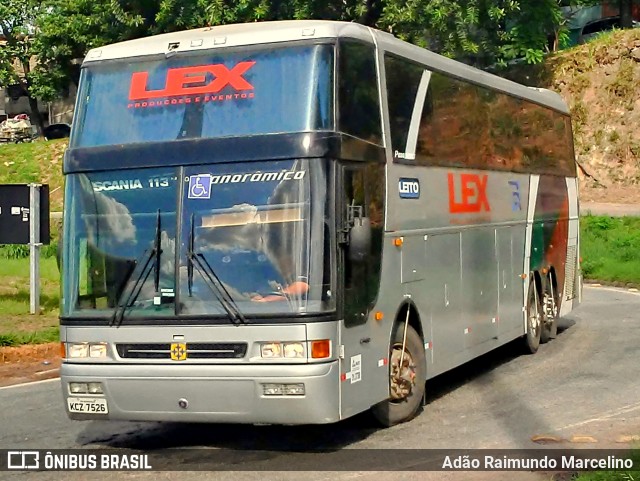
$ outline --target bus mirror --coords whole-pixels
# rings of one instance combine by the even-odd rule
[[[366,260],[370,252],[371,244],[371,225],[369,217],[361,217],[354,220],[354,223],[349,232],[349,243],[348,252],[349,260],[356,262],[362,262]]]

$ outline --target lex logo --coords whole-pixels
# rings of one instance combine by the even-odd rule
[[[449,211],[454,214],[469,213],[490,212],[490,205],[487,196],[487,191],[488,175],[482,175],[463,173],[459,174],[449,173],[448,176],[449,200]]]
[[[165,88],[157,90],[147,90],[149,72],[136,72],[132,74],[129,96],[129,100],[138,100],[200,94],[208,94],[220,92],[225,87],[230,86],[237,91],[253,90],[253,86],[243,76],[255,63],[255,61],[245,61],[237,64],[230,69],[222,64],[216,64],[168,69]]]

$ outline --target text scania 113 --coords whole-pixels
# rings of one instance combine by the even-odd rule
[[[299,424],[334,422],[369,409],[387,426],[410,418],[418,411],[428,379],[520,337],[530,353],[555,336],[557,318],[578,305],[581,289],[578,255],[578,197],[570,118],[566,104],[553,92],[528,88],[469,67],[358,24],[321,21],[293,21],[221,26],[144,38],[91,50],[83,64],[72,135],[64,163],[65,186],[61,338],[63,344],[62,389],[70,418]]]

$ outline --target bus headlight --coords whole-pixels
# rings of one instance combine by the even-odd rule
[[[107,356],[107,347],[106,343],[91,343],[89,347],[89,357],[94,358],[102,358]]]
[[[285,343],[283,351],[285,358],[304,358],[304,347],[302,343]]]
[[[305,348],[303,343],[299,342],[270,342],[261,344],[261,358],[286,358],[291,359],[295,358],[300,359],[305,357]]]
[[[66,343],[66,348],[67,358],[75,359],[86,358],[103,358],[107,357],[107,343],[101,342],[93,343],[83,342],[77,343],[71,342],[73,343]]]
[[[89,347],[89,343],[67,343],[67,358],[84,358],[88,357]]]
[[[261,343],[261,357],[266,358],[278,358],[282,356],[282,347],[281,343],[277,342],[272,342],[268,343]]]

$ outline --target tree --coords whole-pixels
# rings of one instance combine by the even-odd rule
[[[593,4],[595,0],[571,0],[562,2],[557,0],[387,0],[380,25],[403,39],[431,49],[448,56],[481,66],[497,63],[504,64],[511,60],[522,58],[529,63],[537,63],[541,61],[545,52],[567,40],[564,14],[560,5],[576,6]]]
[[[41,134],[43,127],[43,120],[40,114],[36,98],[33,91],[33,71],[32,67],[33,51],[33,27],[36,15],[41,7],[40,0],[3,0],[0,4],[0,33],[4,38],[5,44],[0,46],[0,87],[6,87],[10,85],[18,85],[26,93],[29,102],[31,118]]]
[[[561,5],[591,5],[597,0],[164,0],[160,2],[152,0],[42,0],[47,6],[37,18],[38,31],[34,45],[41,67],[32,77],[32,90],[42,99],[52,99],[59,89],[71,80],[77,83],[79,75],[79,61],[89,49],[110,43],[161,33],[193,28],[233,23],[290,19],[322,19],[352,21],[389,31],[399,37],[443,54],[481,67],[497,63],[502,64],[514,59],[523,58],[530,63],[540,62],[545,52],[567,39],[566,20]]]
[[[116,42],[162,33],[186,29],[232,23],[272,20],[318,18],[336,20],[358,21],[374,27],[382,11],[383,0],[164,0],[160,2],[149,0],[46,0],[47,8],[41,11],[37,18],[38,33],[34,47],[38,55],[40,68],[33,77],[33,89],[39,98],[50,100],[55,98],[59,90],[72,81],[77,85],[79,78],[79,60],[85,56],[89,49]]]
[[[34,91],[39,98],[50,100],[55,99],[60,90],[68,86],[70,81],[78,85],[81,61],[89,50],[106,44],[143,36],[149,34],[150,25],[147,24],[146,15],[156,15],[153,6],[158,2],[129,2],[105,0],[46,0],[47,9],[42,9],[36,19],[37,33],[34,43],[34,51],[37,55],[39,68],[33,77]]]

